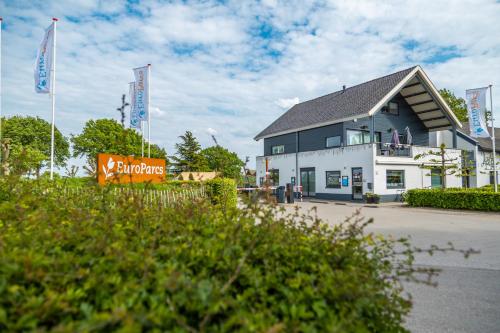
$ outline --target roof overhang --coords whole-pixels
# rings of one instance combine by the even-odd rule
[[[401,93],[401,94],[429,131],[438,131],[450,129],[457,127],[461,128],[462,125],[423,70],[420,66],[417,66],[398,84],[367,113],[370,116],[380,111],[382,107],[388,103],[396,94]]]

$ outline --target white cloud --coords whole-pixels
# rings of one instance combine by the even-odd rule
[[[210,135],[217,135],[217,130],[214,129],[210,127],[206,129],[206,133]]]
[[[261,155],[263,145],[251,139],[293,104],[338,90],[345,84],[349,86],[420,63],[439,88],[446,86],[462,97],[466,88],[494,84],[494,100],[500,101],[500,30],[500,4],[492,0],[438,2],[431,0],[374,2],[366,0],[348,1],[265,1],[265,5],[259,2],[237,1],[224,4],[216,1],[172,3],[150,0],[128,5],[121,1],[76,0],[68,1],[45,0],[43,7],[34,1],[0,1],[0,11],[4,17],[3,48],[3,114],[36,115],[50,120],[50,98],[33,93],[33,66],[36,49],[52,15],[60,18],[58,27],[56,124],[65,135],[80,132],[86,120],[104,117],[119,118],[116,110],[133,77],[131,69],[152,62],[152,102],[158,109],[153,111],[152,140],[165,147],[171,155],[179,136],[188,130],[198,133],[203,146],[213,145],[207,129],[218,129],[217,138],[221,144],[238,153],[240,157]],[[448,58],[446,54],[450,49],[457,54]]]
[[[282,98],[279,99],[274,103],[283,109],[288,109],[299,103],[299,98],[297,97],[293,97],[295,98],[288,98],[290,99]]]

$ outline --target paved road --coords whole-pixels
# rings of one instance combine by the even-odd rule
[[[438,254],[434,256],[420,255],[416,260],[418,265],[440,268],[442,272],[437,279],[438,284],[436,288],[414,284],[406,284],[406,289],[414,296],[414,307],[406,326],[413,332],[500,332],[500,214],[488,213],[438,210],[434,209],[414,208],[398,205],[383,205],[374,208],[352,203],[347,204],[312,202],[297,203],[301,210],[308,210],[316,205],[318,217],[332,224],[339,223],[349,216],[357,209],[361,209],[362,215],[374,219],[374,224],[368,228],[372,231],[395,236],[411,236],[413,244],[420,247],[427,247],[432,244],[445,246],[449,240],[458,248],[473,248],[481,250],[481,254],[473,256],[466,260],[460,254]]]

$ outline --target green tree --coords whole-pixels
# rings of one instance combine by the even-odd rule
[[[432,150],[419,154],[414,157],[415,160],[421,160],[427,157],[430,157],[420,165],[420,168],[432,171],[433,170],[438,170],[441,181],[442,190],[446,188],[446,175],[454,175],[458,177],[465,177],[473,174],[474,164],[470,159],[469,161],[466,151],[461,151],[461,156],[449,156],[447,153],[445,144],[441,144],[438,150]]]
[[[72,135],[71,140],[73,147],[73,157],[86,157],[89,166],[86,170],[94,170],[96,159],[98,153],[108,153],[112,154],[141,156],[142,136],[134,130],[125,128],[115,120],[111,119],[100,119],[96,120],[91,120],[87,121],[81,134],[77,135]],[[151,157],[166,159],[166,150],[152,143],[151,148]],[[147,141],[144,147],[147,156]]]
[[[208,163],[206,159],[201,153],[201,147],[198,141],[191,131],[186,131],[184,135],[178,136],[183,142],[175,144],[176,150],[176,156],[172,157],[178,167],[183,171],[209,171]]]
[[[11,151],[8,163],[14,168],[16,168],[15,172],[19,172],[23,171],[39,175],[41,167],[49,165],[50,159],[51,124],[43,119],[36,117],[13,116],[9,118],[2,118],[2,139],[10,139]],[[55,141],[54,162],[56,166],[65,166],[66,160],[70,157],[69,144],[68,140],[56,127],[54,134]]]
[[[240,177],[241,173],[241,169],[244,165],[244,162],[238,158],[237,154],[217,145],[202,150],[201,153],[207,161],[210,170],[220,172],[224,177],[236,179]]]
[[[441,89],[439,92],[451,109],[459,120],[459,121],[464,122],[468,121],[468,117],[466,101],[462,98],[459,98],[454,95],[450,90],[446,89]]]

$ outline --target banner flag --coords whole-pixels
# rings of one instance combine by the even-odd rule
[[[134,69],[135,83],[135,109],[138,114],[140,120],[144,121],[148,121],[149,105],[149,85],[148,66],[138,68]]]
[[[486,92],[488,88],[487,87],[483,88],[471,89],[466,90],[467,107],[469,120],[470,132],[472,137],[479,138],[486,138],[490,137],[490,135],[487,128],[485,116],[486,108]]]
[[[38,93],[51,93],[51,72],[53,60],[54,27],[54,23],[52,23],[46,30],[37,53],[34,76],[35,80],[35,91]]]
[[[140,129],[141,127],[141,119],[140,121],[137,111],[136,113],[135,102],[135,82],[130,82],[129,85],[129,94],[131,102],[130,103],[130,128]]]

